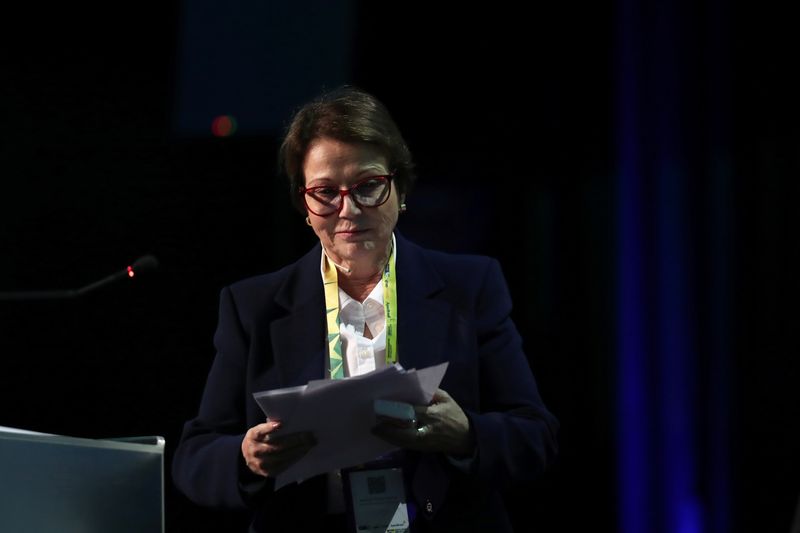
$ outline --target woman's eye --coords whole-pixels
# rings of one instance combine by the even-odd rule
[[[366,193],[381,187],[383,181],[376,179],[370,179],[358,184],[357,188],[359,192]]]
[[[320,197],[329,199],[333,198],[339,194],[338,189],[331,187],[325,187],[323,188],[316,189],[315,194]]]

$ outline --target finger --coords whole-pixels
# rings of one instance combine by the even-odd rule
[[[310,432],[299,432],[282,435],[277,433],[272,433],[263,441],[279,448],[290,448],[306,446],[312,446],[317,443],[314,435]]]
[[[433,443],[431,427],[427,426],[420,426],[426,429],[414,428],[409,428],[403,429],[385,425],[378,425],[372,429],[372,433],[378,437],[392,444],[403,448],[419,450],[423,451],[431,449]]]
[[[248,430],[247,437],[252,440],[259,441],[265,441],[270,433],[280,428],[281,425],[279,421],[267,421],[267,422],[254,426]]]
[[[253,464],[262,464],[270,465],[274,463],[279,463],[297,456],[302,456],[315,446],[311,444],[289,448],[281,448],[267,443],[253,442],[246,448],[244,455],[248,465]]]
[[[278,421],[267,421],[266,423],[256,426],[257,430],[257,440],[264,441],[268,439],[270,434],[277,430],[281,428],[281,423]]]
[[[376,415],[376,420],[378,424],[384,424],[400,428],[411,428],[416,426],[416,420],[401,419],[393,417],[381,415]]]
[[[445,401],[450,398],[449,394],[445,391],[443,389],[437,388],[433,395],[431,403],[437,403],[443,401]]]
[[[430,411],[436,404],[431,404],[429,405],[415,405],[414,408],[416,417],[418,421],[430,415]]]
[[[273,447],[261,448],[257,450],[254,450],[253,457],[266,462],[271,463],[281,462],[298,454],[302,455],[308,452],[314,445],[308,445],[307,446],[303,446],[285,449],[277,449]]]
[[[256,459],[256,463],[257,469],[262,471],[266,476],[275,476],[299,460],[309,452],[312,446],[299,448],[271,454],[263,458]]]
[[[425,412],[426,415],[436,418],[446,418],[453,415],[453,413],[462,412],[463,411],[456,401],[445,391],[440,388],[437,392],[432,403]]]
[[[246,440],[243,450],[247,453],[253,455],[262,455],[279,452],[296,448],[311,447],[318,444],[313,434],[309,432],[303,432],[280,436],[273,433],[266,435],[263,440],[256,440],[254,439]]]
[[[438,421],[445,420],[451,417],[455,412],[460,411],[460,408],[453,400],[443,402],[431,405],[422,417],[424,420],[436,420]]]
[[[431,405],[442,403],[449,403],[454,401],[452,397],[449,393],[442,389],[437,389],[434,393],[432,398]]]
[[[438,419],[437,415],[439,411],[438,409],[434,409],[435,406],[426,406],[426,408],[417,413],[416,427],[431,425],[437,424]]]
[[[260,457],[277,456],[284,453],[291,453],[296,450],[306,450],[316,446],[316,441],[312,440],[308,440],[300,443],[294,443],[290,446],[282,444],[278,445],[270,443],[258,443],[253,445],[250,449],[250,454],[254,456]]]
[[[247,455],[253,457],[257,457],[262,458],[271,455],[277,454],[285,450],[275,446],[268,443],[256,442],[250,444],[247,450]]]
[[[435,411],[441,409],[441,405],[453,402],[452,397],[445,391],[441,389],[436,389],[429,404],[425,405],[415,405],[414,407],[416,414],[430,414],[431,410]]]

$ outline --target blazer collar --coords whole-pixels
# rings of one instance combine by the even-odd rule
[[[282,285],[275,294],[275,302],[286,310],[286,315],[273,321],[270,325],[273,353],[285,387],[303,385],[313,379],[320,379],[325,375],[327,358],[325,338],[326,334],[324,293],[320,273],[321,246],[317,244],[308,253],[292,266],[288,267],[289,272]]]
[[[321,250],[320,244],[316,244],[310,251],[292,266],[289,274],[283,284],[276,293],[275,302],[290,311],[299,308],[305,307],[310,301],[322,299],[324,309],[324,292],[322,287],[320,270]]]
[[[285,316],[273,322],[271,326],[274,353],[286,386],[301,385],[312,379],[322,378],[326,373],[327,353],[324,292],[322,286],[320,271],[321,248],[318,244],[296,263],[275,296],[275,302],[288,311]],[[430,261],[427,252],[404,238],[396,231],[397,253],[398,345],[399,362],[405,368],[423,368],[445,360],[445,345],[452,308],[448,302],[437,297],[445,285],[441,277]]]

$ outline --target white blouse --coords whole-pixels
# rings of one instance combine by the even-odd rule
[[[340,312],[339,316],[342,351],[345,356],[345,376],[355,376],[367,373],[386,366],[385,360],[386,344],[385,317],[383,290],[383,284],[379,282],[363,302],[359,302],[348,295],[340,287],[339,292]],[[364,336],[366,325],[374,338],[370,339]]]

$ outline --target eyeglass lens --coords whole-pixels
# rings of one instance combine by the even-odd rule
[[[347,190],[358,205],[364,207],[375,207],[385,202],[390,191],[390,181],[384,177],[377,177],[364,180]],[[344,196],[338,187],[315,187],[307,190],[305,195],[308,207],[316,214],[328,214],[337,211],[340,207]]]

